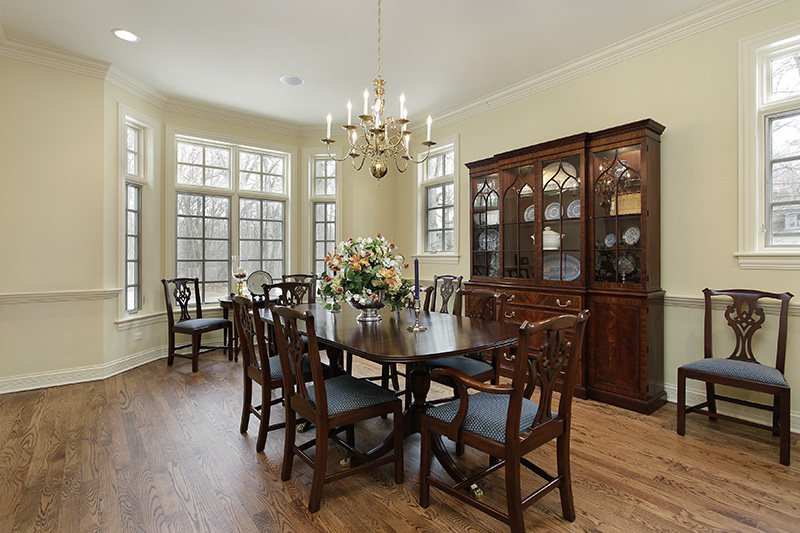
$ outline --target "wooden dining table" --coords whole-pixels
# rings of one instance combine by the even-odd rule
[[[376,322],[360,322],[355,319],[359,312],[346,304],[340,312],[327,311],[322,303],[299,304],[294,308],[300,312],[307,311],[313,315],[317,339],[326,346],[328,358],[335,370],[340,371],[343,352],[348,352],[378,363],[402,363],[407,365],[406,387],[411,392],[413,400],[404,410],[403,428],[404,438],[420,431],[422,415],[428,407],[427,398],[430,387],[430,374],[426,362],[433,359],[456,356],[478,352],[493,352],[493,358],[504,357],[503,349],[517,343],[519,336],[519,326],[513,323],[475,319],[443,313],[421,311],[419,317],[419,325],[426,327],[427,331],[413,332],[407,329],[416,322],[413,309],[404,309],[394,312],[386,308],[379,310],[383,320]],[[384,443],[368,453],[381,455],[391,449],[391,440],[387,439]],[[264,309],[262,319],[271,323],[271,313]]]

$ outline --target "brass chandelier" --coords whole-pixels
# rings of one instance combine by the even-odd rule
[[[381,77],[381,0],[378,0],[378,64],[377,77],[373,80],[374,88],[374,98],[370,114],[369,93],[365,87],[363,95],[363,114],[359,115],[360,125],[352,124],[352,102],[347,100],[347,124],[341,127],[347,132],[349,151],[343,158],[337,159],[331,152],[331,146],[335,141],[331,136],[332,114],[327,114],[327,135],[320,141],[326,144],[328,156],[333,160],[343,161],[351,157],[354,168],[358,171],[362,168],[366,160],[370,161],[369,170],[372,176],[379,181],[388,172],[388,161],[393,160],[398,171],[403,173],[407,168],[409,162],[420,164],[428,159],[431,149],[436,143],[431,140],[431,115],[427,119],[427,140],[421,143],[426,149],[425,155],[417,161],[410,154],[409,149],[411,137],[404,92],[400,96],[400,107],[398,119],[388,115],[384,118],[385,104],[384,98],[386,81]]]

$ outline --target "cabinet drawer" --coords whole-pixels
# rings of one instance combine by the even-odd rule
[[[527,306],[546,308],[561,312],[577,313],[584,309],[583,296],[578,294],[519,291],[519,292],[514,291],[514,301],[509,303],[508,307]]]

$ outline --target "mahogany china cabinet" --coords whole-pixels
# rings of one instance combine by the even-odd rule
[[[575,394],[650,414],[667,401],[663,386],[663,296],[660,283],[660,136],[665,127],[649,119],[596,132],[576,135],[519,149],[468,164],[471,188],[471,276],[467,286],[508,292],[512,297],[505,314],[513,322],[536,321],[564,313],[576,313],[587,307],[591,313]],[[511,363],[504,360],[504,370],[510,369]]]

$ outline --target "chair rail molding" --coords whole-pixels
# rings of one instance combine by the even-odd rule
[[[122,288],[112,288],[110,289],[95,289],[77,290],[24,292],[12,293],[0,293],[0,305],[32,303],[44,303],[78,301],[82,301],[103,300],[116,298],[123,290]]]

